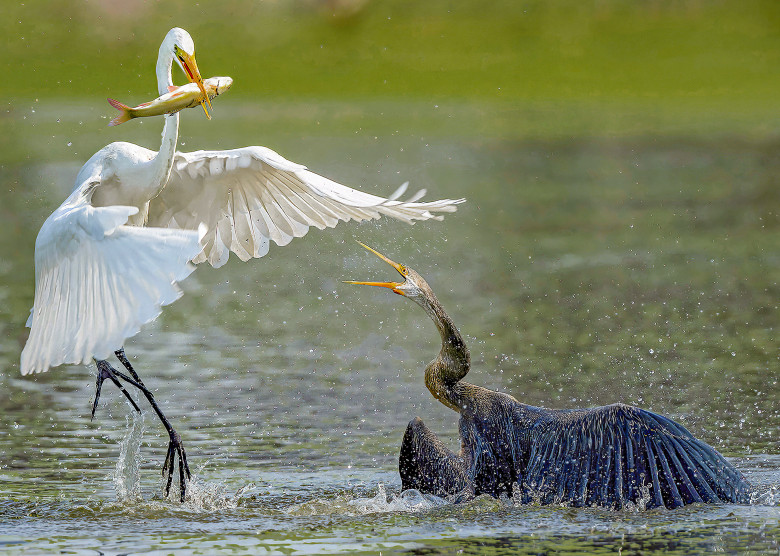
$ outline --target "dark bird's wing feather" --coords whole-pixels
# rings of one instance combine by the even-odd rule
[[[429,430],[420,418],[416,417],[409,423],[401,446],[399,462],[399,471],[401,476],[403,489],[416,489],[422,492],[442,496],[457,494],[465,489],[470,485],[465,464],[462,458],[449,450],[433,432]]]
[[[695,438],[682,426],[661,415],[629,406],[617,404],[588,410],[553,411],[533,425],[529,433],[530,451],[522,481],[522,494],[524,502],[562,503],[574,506],[594,506],[620,508],[633,504],[672,508],[695,502],[747,502],[750,488],[744,477],[713,448]]]

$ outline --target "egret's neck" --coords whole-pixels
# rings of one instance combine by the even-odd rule
[[[161,172],[160,178],[162,187],[166,184],[169,178],[172,167],[177,144],[179,124],[179,113],[164,116],[165,122],[162,134],[162,139],[161,146],[156,158],[161,164],[160,170]]]
[[[169,86],[173,85],[171,70],[172,70],[173,56],[172,48],[165,41],[161,46],[158,55],[156,69],[156,73],[158,89],[158,94],[160,95],[167,94]]]
[[[425,371],[425,380],[426,386],[435,398],[454,410],[459,411],[463,408],[462,390],[457,383],[468,373],[470,366],[470,354],[460,333],[450,317],[446,313],[434,294],[430,291],[430,295],[418,303],[424,308],[436,325],[442,340],[442,344],[439,354],[428,366]]]
[[[155,158],[155,170],[154,183],[158,184],[158,193],[167,183],[170,176],[177,144],[179,124],[179,113],[163,116],[165,120],[160,150]],[[169,86],[173,85],[171,72],[173,60],[173,50],[164,42],[159,52],[156,70],[158,89],[159,95],[167,94]]]

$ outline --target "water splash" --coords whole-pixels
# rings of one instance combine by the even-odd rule
[[[143,413],[133,412],[126,419],[127,426],[125,435],[120,444],[120,452],[112,479],[118,502],[122,503],[133,502],[139,502],[143,500],[140,481],[140,447],[144,429],[144,418]]]
[[[341,495],[331,499],[318,499],[291,506],[284,511],[289,515],[302,516],[325,515],[345,515],[356,516],[377,513],[403,512],[412,513],[421,512],[450,504],[447,501],[434,495],[423,494],[413,489],[405,490],[397,496],[388,496],[384,485],[379,483],[376,496],[369,498],[351,498],[345,495]]]
[[[545,504],[542,501],[545,495],[544,489],[535,485],[526,485],[522,487],[518,484],[514,482],[511,497],[508,501],[513,506],[517,508],[527,506],[538,506],[573,507],[568,500],[561,496],[557,498],[551,503]],[[625,512],[631,512],[640,513],[648,510],[648,505],[652,500],[650,488],[648,484],[643,483],[639,488],[641,495],[636,501],[626,500],[622,500],[618,508],[612,508]]]
[[[430,494],[424,494],[414,489],[403,490],[399,496],[388,498],[384,485],[380,483],[378,487],[378,493],[372,498],[361,498],[350,501],[349,505],[355,508],[358,514],[362,514],[392,512],[410,512],[414,513],[427,510],[449,504],[446,500]]]
[[[650,486],[644,482],[639,488],[641,495],[639,499],[635,502],[627,501],[623,502],[623,510],[626,511],[643,512],[648,510],[648,504],[652,501]],[[644,477],[642,477],[643,481]]]
[[[180,503],[180,485],[178,479],[178,471],[175,470],[168,495],[164,494],[167,483],[167,476],[162,476],[157,490],[152,500],[170,505],[185,511],[200,513],[205,513],[233,509],[245,504],[252,496],[257,487],[254,483],[249,483],[234,491],[230,490],[226,483],[202,480],[201,474],[209,464],[208,459],[196,468],[192,469],[192,476],[187,482],[187,486],[184,503]]]
[[[770,484],[768,485],[763,485],[756,487],[750,498],[750,505],[773,506],[780,506],[780,484]]]
[[[200,480],[197,474],[193,473],[192,478],[187,483],[187,490],[183,508],[189,511],[202,512],[210,512],[233,509],[241,506],[245,499],[256,487],[254,483],[250,483],[240,488],[235,492],[230,492],[225,484],[217,482],[209,482]],[[179,497],[178,491],[174,494],[172,489],[168,499],[178,501]]]
[[[126,419],[126,432],[120,443],[120,451],[112,478],[118,504],[126,509],[131,506],[140,507],[145,504],[150,507],[154,507],[161,501],[174,503],[179,506],[180,494],[178,480],[173,480],[168,497],[163,496],[166,483],[164,476],[156,493],[148,503],[144,500],[141,487],[141,455],[140,451],[143,434],[145,430],[144,421],[144,413],[132,412]],[[225,484],[200,480],[195,471],[187,484],[186,501],[180,506],[183,510],[198,512],[209,512],[235,508],[241,504],[247,492],[255,488],[253,482],[234,492],[229,492]],[[197,471],[202,471],[209,462],[205,462]]]

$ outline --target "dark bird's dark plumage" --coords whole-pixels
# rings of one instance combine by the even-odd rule
[[[459,332],[424,279],[415,271],[392,261],[369,248],[404,276],[405,282],[351,282],[386,287],[418,303],[434,321],[442,337],[442,346],[438,355],[425,369],[425,384],[434,397],[460,414],[461,451],[457,454],[450,451],[418,417],[409,422],[401,447],[399,465],[403,488],[463,500],[485,493],[495,496],[508,495],[523,503],[564,504],[571,506],[594,506],[619,509],[632,506],[674,508],[696,502],[720,502],[745,503],[749,502],[750,486],[743,476],[714,449],[696,438],[681,425],[663,416],[638,408],[621,404],[586,409],[554,410],[522,404],[511,396],[461,381],[470,369],[470,355]]]

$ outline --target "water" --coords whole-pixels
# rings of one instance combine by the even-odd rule
[[[99,147],[113,139],[94,109],[41,103],[34,113],[12,114],[4,129],[23,156],[2,159],[0,275],[0,550],[9,553],[345,553],[701,552],[706,551],[777,553],[780,548],[780,411],[778,407],[778,204],[776,141],[771,138],[707,137],[538,138],[486,133],[469,123],[512,117],[501,108],[440,107],[435,114],[419,104],[357,104],[344,111],[312,104],[305,112],[320,124],[310,133],[301,122],[300,105],[263,112],[226,108],[207,125],[192,113],[184,115],[182,141],[188,150],[262,144],[337,180],[387,195],[404,180],[429,189],[429,198],[465,196],[469,202],[443,221],[408,226],[385,220],[315,231],[257,262],[231,261],[218,271],[203,266],[182,284],[186,295],[126,345],[128,355],[183,438],[195,477],[187,503],[162,498],[160,472],[168,440],[152,412],[136,418],[122,395],[107,383],[94,422],[89,416],[94,388],[93,369],[68,365],[35,377],[19,377],[18,358],[26,337],[24,325],[33,295],[33,244],[39,225],[68,193],[78,167]],[[471,382],[513,394],[524,403],[552,407],[581,407],[623,401],[671,416],[726,455],[759,488],[755,505],[701,506],[640,512],[525,506],[483,497],[460,506],[400,489],[396,457],[406,423],[417,414],[453,448],[457,447],[456,415],[432,399],[422,383],[422,370],[438,349],[436,330],[418,306],[386,291],[343,284],[341,280],[394,280],[394,271],[354,242],[362,241],[424,274],[464,334],[473,355]],[[159,126],[147,120],[121,137],[150,146],[158,142]]]

